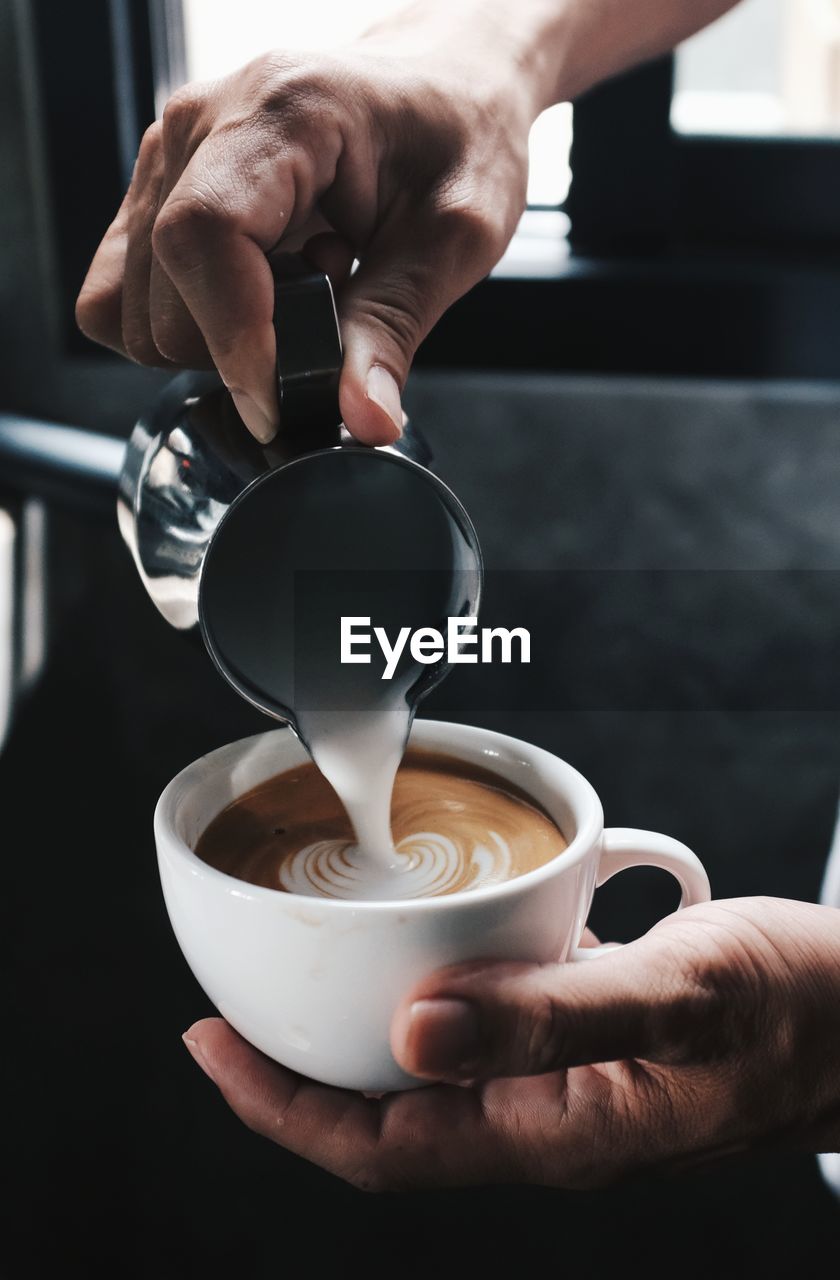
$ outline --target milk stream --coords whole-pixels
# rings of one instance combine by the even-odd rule
[[[395,848],[391,832],[391,802],[395,779],[405,748],[412,716],[404,697],[395,697],[392,704],[376,711],[308,712],[302,718],[312,758],[343,804],[356,834],[355,846],[339,840],[320,840],[304,847],[282,865],[280,883],[286,891],[306,896],[324,896],[347,899],[384,900],[440,895],[468,882],[472,888],[504,881],[510,877],[512,857],[508,843],[498,832],[488,831],[485,840],[466,850],[457,841],[439,831],[419,831],[403,838]]]
[[[393,451],[344,446],[315,451],[268,472],[248,490],[248,501],[234,502],[212,538],[202,567],[201,606],[203,635],[216,662],[244,696],[269,714],[294,724],[317,765],[344,803],[358,838],[354,858],[371,887],[390,875],[396,898],[407,859],[393,848],[390,831],[391,792],[407,738],[413,708],[446,672],[448,661],[420,662],[404,649],[389,680],[377,658],[341,661],[341,619],[361,617],[390,637],[429,626],[445,630],[448,619],[478,616],[483,567],[474,529],[455,499],[432,474]]]
[[[370,871],[373,876],[395,870],[398,860],[391,836],[391,804],[394,782],[404,752],[410,726],[411,712],[402,696],[393,705],[370,711],[309,711],[300,717],[301,729],[305,732],[313,761],[338,795],[349,817],[356,836],[359,858],[370,864]]]
[[[343,447],[313,451],[267,473],[248,490],[248,500],[232,504],[208,546],[201,577],[202,629],[212,656],[237,689],[257,707],[296,726],[313,759],[343,801],[357,836],[356,860],[371,884],[386,875],[398,881],[407,861],[392,845],[389,820],[393,782],[405,747],[413,708],[448,670],[446,660],[423,664],[404,650],[391,679],[384,679],[380,661],[343,663],[340,642],[342,617],[364,618],[389,636],[430,626],[444,630],[449,618],[477,617],[481,597],[482,557],[467,514],[433,475],[393,451]]]

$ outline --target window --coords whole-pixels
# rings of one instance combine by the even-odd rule
[[[840,135],[840,0],[745,0],[721,20],[686,43],[677,53],[674,97],[671,112],[671,124],[681,134],[752,137],[828,137]]]

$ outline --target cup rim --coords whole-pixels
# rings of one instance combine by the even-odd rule
[[[496,884],[447,895],[379,900],[334,898],[293,894],[244,881],[201,860],[177,831],[176,823],[179,807],[197,784],[205,780],[209,771],[222,767],[229,771],[234,756],[242,755],[271,734],[287,733],[298,743],[291,727],[276,728],[220,746],[184,767],[165,787],[155,807],[153,826],[157,847],[175,855],[193,873],[229,892],[272,903],[295,903],[331,913],[363,912],[465,910],[492,902],[501,902],[553,878],[562,859],[562,872],[583,863],[604,830],[603,805],[591,783],[571,765],[551,752],[511,736],[475,726],[418,718],[413,722],[409,744],[417,732],[421,741],[414,744],[432,747],[460,758],[459,745],[484,741],[487,759],[484,767],[502,777],[508,777],[493,766],[497,748],[524,754],[523,762],[542,764],[561,780],[555,791],[570,803],[578,818],[576,833],[563,852],[537,868]]]

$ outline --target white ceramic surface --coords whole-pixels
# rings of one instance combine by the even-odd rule
[[[511,737],[457,724],[416,720],[410,742],[485,767],[524,789],[550,813],[570,844],[557,859],[521,877],[487,888],[449,896],[388,902],[354,902],[295,896],[240,881],[201,862],[192,851],[205,827],[232,800],[268,778],[309,759],[289,729],[277,729],[218,749],[187,767],[165,788],[155,812],[155,833],[163,892],[173,927],[191,970],[221,1014],[247,1039],[271,1057],[298,1072],[332,1085],[377,1092],[411,1087],[419,1083],[397,1066],[389,1047],[389,1024],[400,997],[420,978],[442,965],[476,959],[563,960],[592,957],[577,950],[596,886],[627,866],[654,865],[674,873],[682,888],[681,907],[709,899],[709,882],[698,858],[682,844],[664,835],[621,829],[604,830],[602,806],[593,788],[577,771],[548,752]]]

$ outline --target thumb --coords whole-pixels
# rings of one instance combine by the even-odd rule
[[[392,1026],[392,1048],[399,1063],[412,1074],[435,1079],[468,1080],[540,1074],[562,1068],[633,1058],[673,1064],[690,1059],[693,1042],[721,1017],[714,989],[697,977],[697,966],[679,965],[673,944],[652,935],[583,963],[476,963],[443,969],[417,986],[399,1008]]]
[[[340,293],[338,308],[344,347],[344,358],[340,386],[342,420],[352,435],[366,444],[392,444],[403,431],[401,396],[417,347],[447,308],[485,276],[501,255],[506,245],[479,216],[459,210],[441,211],[435,210],[383,225],[369,245],[359,267]]]

